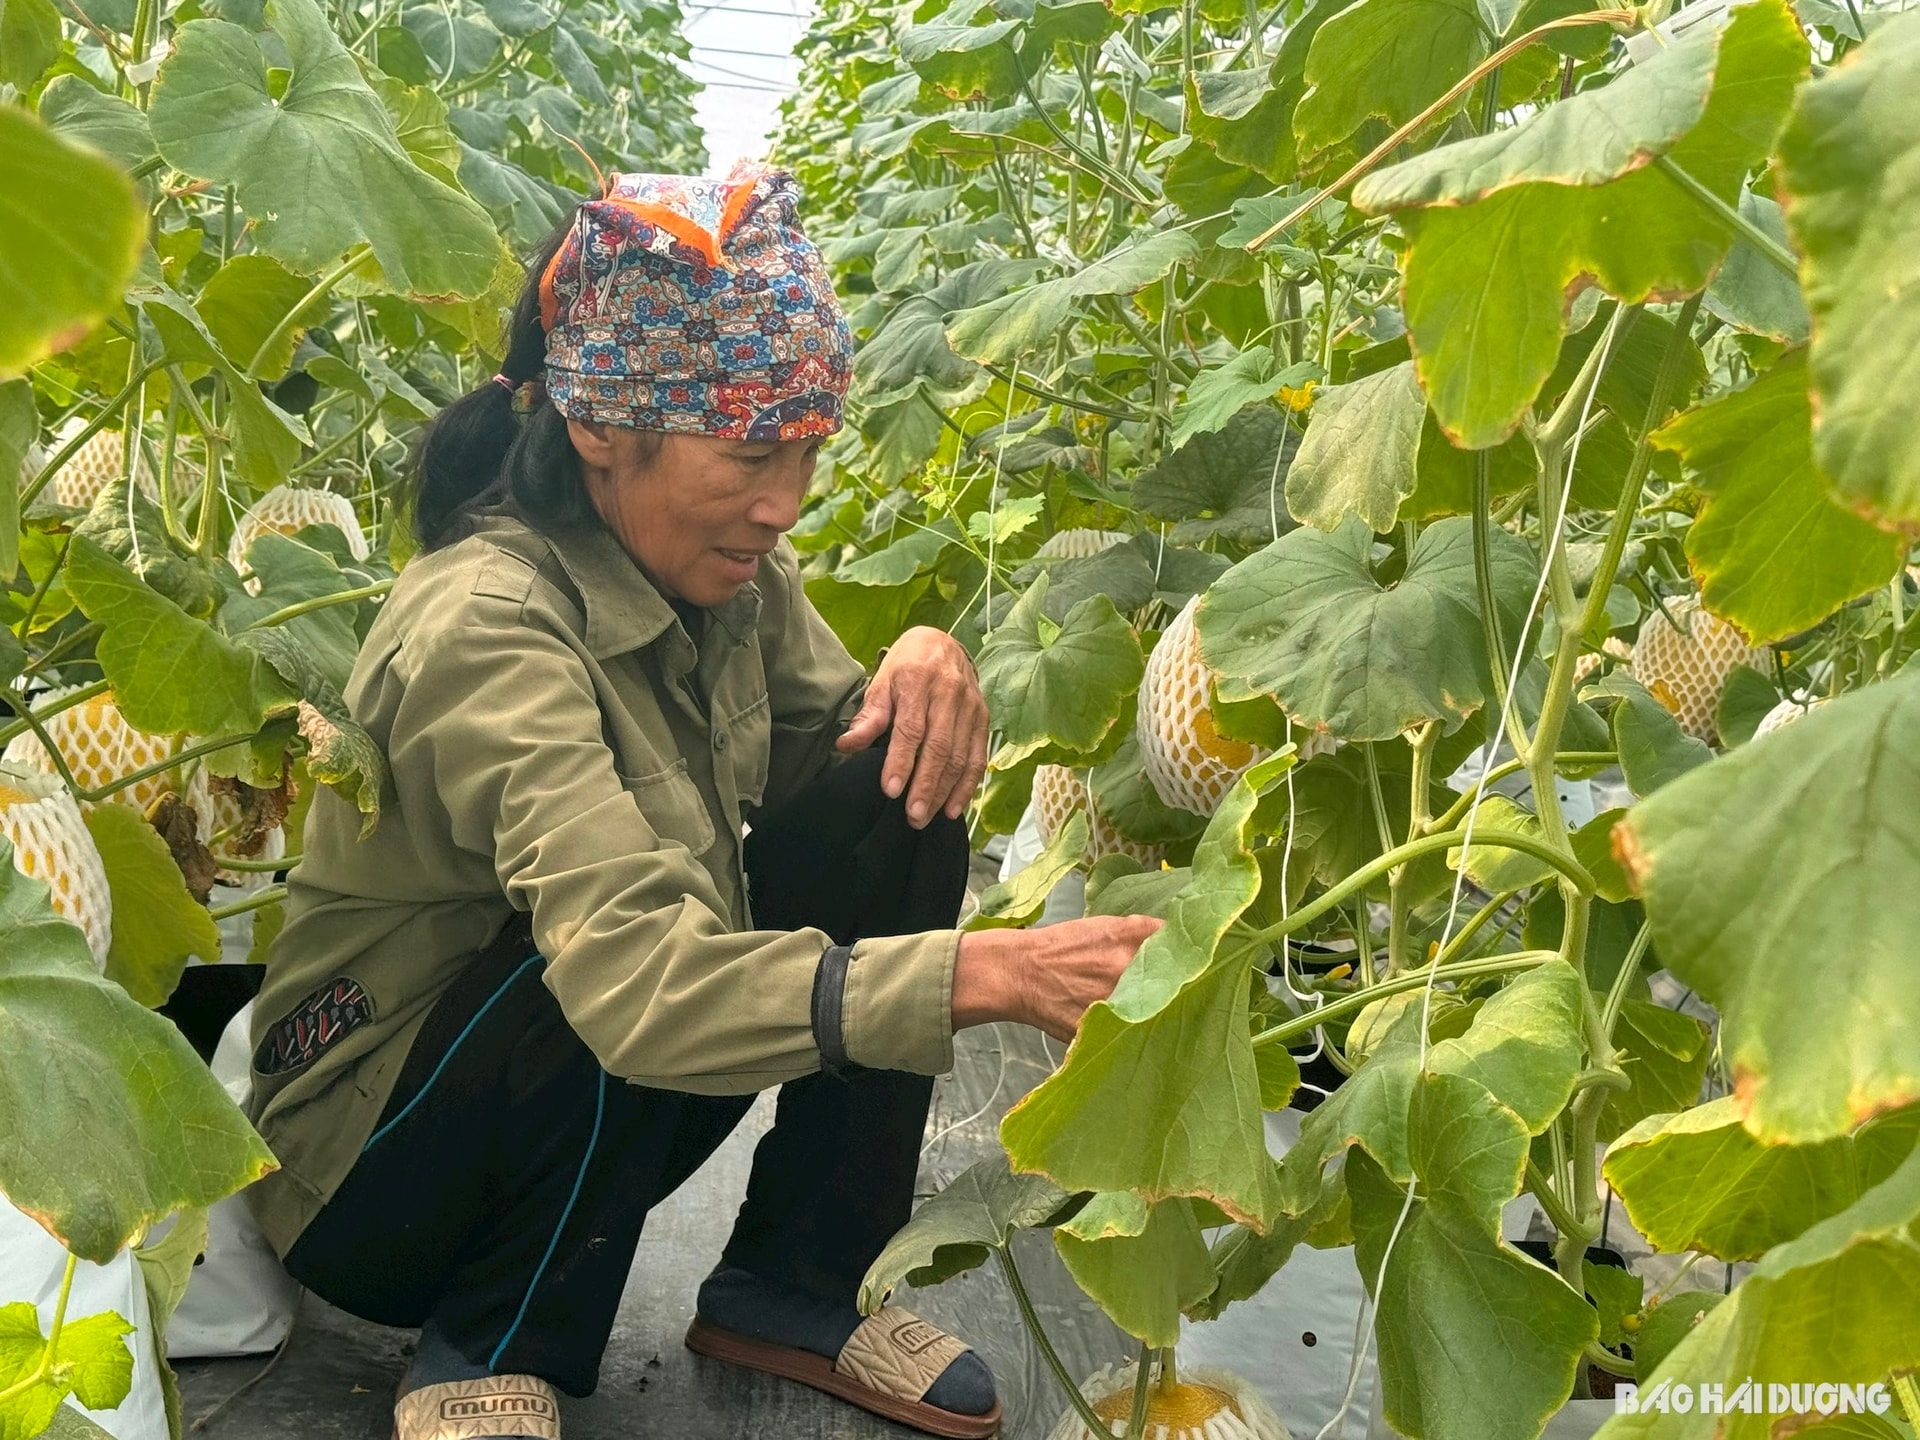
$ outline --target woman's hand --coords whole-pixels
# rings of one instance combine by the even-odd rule
[[[867,690],[863,706],[836,745],[843,754],[865,749],[890,729],[892,733],[882,777],[883,790],[890,798],[905,794],[909,822],[922,829],[939,809],[958,819],[982,779],[988,755],[988,713],[971,660],[963,646],[942,630],[919,626],[905,632],[888,651]]]
[[[968,933],[961,940],[952,986],[952,1026],[956,1030],[997,1020],[1014,1020],[1033,1025],[1060,1041],[1071,1041],[1087,1008],[1110,995],[1119,977],[1144,942],[1165,923],[1150,916],[1086,918],[1031,930],[1002,929]]]

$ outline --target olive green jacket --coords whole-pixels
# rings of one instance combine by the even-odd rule
[[[411,562],[387,599],[355,666],[347,702],[389,761],[391,781],[376,828],[362,840],[360,814],[329,789],[316,795],[255,1015],[252,1117],[283,1167],[248,1193],[269,1240],[284,1254],[352,1167],[387,1102],[414,1035],[455,974],[520,911],[530,913],[547,987],[608,1072],[645,1085],[703,1093],[752,1093],[820,1068],[810,1007],[827,934],[754,930],[742,870],[742,825],[758,807],[775,808],[833,761],[833,742],[859,699],[863,672],[805,597],[792,548],[784,543],[763,562],[757,582],[709,613],[699,645],[609,532],[543,536],[506,511],[490,511],[474,535]],[[859,942],[847,967],[839,1037],[849,1061],[867,1066],[940,1074],[952,1064],[951,986],[957,931]]]

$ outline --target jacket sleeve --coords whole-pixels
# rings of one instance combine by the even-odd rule
[[[764,587],[759,629],[772,724],[772,734],[767,786],[759,809],[772,812],[840,758],[833,744],[862,705],[867,679],[866,673],[806,596],[796,554],[784,538],[772,556],[776,582]]]
[[[572,1025],[608,1072],[646,1085],[703,1093],[748,1093],[809,1073],[822,1063],[811,1020],[815,975],[831,939],[820,930],[732,932],[712,879],[684,844],[656,832],[616,768],[585,662],[559,636],[523,623],[456,627],[424,637],[408,658],[409,673],[389,742],[391,763],[430,777],[458,847],[490,858],[502,890],[517,909],[531,912],[536,943],[548,962],[544,978]],[[951,978],[959,937],[953,931],[860,942],[849,967],[842,1016],[847,1058],[863,1066],[940,1074],[951,1066]],[[692,784],[669,768],[665,784],[682,783],[692,804],[702,803]],[[651,776],[648,794],[659,795],[662,778]]]

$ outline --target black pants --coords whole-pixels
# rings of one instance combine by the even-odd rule
[[[394,1096],[357,1164],[287,1257],[290,1273],[329,1302],[379,1324],[434,1327],[471,1360],[498,1372],[535,1374],[573,1395],[591,1394],[647,1212],[693,1174],[750,1107],[751,1096],[705,1096],[629,1085],[605,1073],[558,1009],[521,921],[479,955],[437,1004],[407,1058]],[[781,1086],[775,1124],[756,1148],[747,1193],[722,1262],[849,1302],[870,1262],[909,1215],[932,1079],[898,1072],[853,1070],[837,1077],[818,1073]],[[841,942],[952,926],[964,895],[968,848],[962,824],[939,817],[923,832],[908,827],[901,802],[882,796],[879,747],[841,764],[750,835],[745,855],[756,925],[773,930],[817,926]]]

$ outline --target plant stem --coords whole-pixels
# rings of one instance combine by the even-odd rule
[[[1171,1392],[1177,1383],[1176,1346],[1168,1346],[1160,1351],[1161,1361],[1159,1384],[1163,1393]]]
[[[1458,825],[1473,803],[1476,793],[1484,790],[1499,780],[1526,768],[1526,762],[1516,758],[1493,768],[1456,800],[1440,818],[1432,823],[1434,828],[1449,828]],[[1556,753],[1555,758],[1556,770],[1559,765],[1598,765],[1612,763],[1618,758],[1614,751],[1574,751]]]
[[[1514,889],[1497,893],[1472,916],[1434,958],[1435,965],[1443,965],[1457,959],[1467,948],[1475,936],[1519,892]]]
[[[284,856],[279,859],[251,859],[227,856],[213,851],[215,861],[220,868],[237,873],[270,873],[285,869],[289,869],[298,863],[302,857],[298,854]]]
[[[1893,1388],[1910,1425],[1920,1432],[1920,1386],[1912,1373],[1893,1378]]]
[[[1324,915],[1401,864],[1463,844],[1467,838],[1465,829],[1454,829],[1420,837],[1383,854],[1353,872],[1287,918],[1271,926],[1246,932],[1262,941],[1279,940]],[[1557,848],[1532,835],[1493,830],[1477,831],[1472,837],[1474,844],[1521,851],[1547,863],[1573,883],[1582,894],[1592,894],[1594,881],[1568,850]]]
[[[1680,167],[1669,154],[1658,156],[1654,163],[1697,202],[1734,231],[1771,264],[1798,283],[1799,271],[1797,259],[1773,238],[1697,179]]]
[[[1013,1294],[1023,1322],[1049,1368],[1066,1394],[1070,1403],[1094,1436],[1110,1435],[1111,1431],[1093,1409],[1065,1367],[1041,1325],[1012,1254],[1010,1242],[995,1248],[995,1253]]]
[[[319,302],[372,255],[371,244],[362,242],[353,247],[336,267],[322,275],[306,295],[289,310],[261,342],[248,364],[243,378],[248,382],[256,382],[260,377],[261,368],[273,351],[295,327],[312,306]]]
[[[1327,1021],[1360,1011],[1376,1001],[1444,981],[1482,978],[1532,969],[1556,957],[1558,952],[1541,950],[1520,952],[1417,970],[1385,980],[1366,989],[1355,991],[1305,1014],[1291,1018],[1253,1036],[1251,1043],[1255,1048],[1284,1043],[1312,1032]]]
[[[357,588],[312,598],[286,606],[246,626],[245,631],[268,628],[319,610],[384,595],[392,589],[396,582],[396,578],[388,578]]]
[[[1630,948],[1612,985],[1601,1013],[1601,1028],[1611,1046],[1611,1038],[1629,989],[1651,940],[1651,923],[1643,923]]]
[[[1151,1362],[1154,1351],[1144,1340],[1141,1345],[1136,1363],[1136,1376],[1127,1431],[1128,1440],[1143,1440],[1151,1388],[1150,1379]]]
[[[208,913],[212,919],[216,921],[267,907],[284,900],[288,892],[288,886],[275,884],[243,900],[224,906],[211,908]]]
[[[64,1325],[64,1321],[78,1262],[78,1256],[69,1251],[56,1301],[56,1307],[45,1346],[39,1363],[31,1373],[0,1391],[0,1407],[4,1407],[9,1401],[41,1384],[52,1372],[57,1360],[57,1347]]]
[[[1564,1235],[1581,1229],[1577,1219],[1554,1189],[1550,1178],[1530,1157],[1524,1166],[1528,1191],[1533,1194],[1557,1231]],[[1590,1243],[1592,1236],[1583,1239],[1583,1244]]]
[[[1249,251],[1261,248],[1326,199],[1367,173],[1387,155],[1486,76],[1540,38],[1556,30],[1596,24],[1624,25],[1633,23],[1636,13],[1630,9],[1606,9],[1579,13],[1551,21],[1523,34],[1491,54],[1433,103],[1402,125],[1359,161],[1245,246]]]
[[[131,772],[95,789],[77,789],[77,798],[88,802],[97,803],[152,776],[174,768],[185,762],[244,742],[252,738],[251,732],[201,742],[176,752],[165,759]]]

